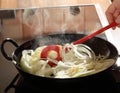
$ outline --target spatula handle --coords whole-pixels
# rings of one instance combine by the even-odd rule
[[[102,28],[95,32],[93,32],[93,33],[86,36],[72,43],[75,45],[75,44],[79,44],[84,42],[99,34],[103,32],[108,29],[118,25],[116,22],[114,22]]]

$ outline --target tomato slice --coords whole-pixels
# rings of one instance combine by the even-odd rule
[[[57,54],[57,56],[55,60],[59,61],[63,59],[61,58],[60,53],[60,47],[57,45],[49,45],[45,47],[41,52],[40,58],[47,58],[48,56],[48,54],[51,50],[56,52]],[[51,66],[55,66],[56,64],[52,62],[48,62],[49,65]]]

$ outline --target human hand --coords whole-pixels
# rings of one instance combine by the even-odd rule
[[[117,24],[118,22],[118,27],[120,27],[120,0],[114,0],[112,4],[110,5],[106,11],[106,16],[108,20],[109,23],[112,23],[114,20]],[[115,28],[116,27],[112,28],[115,29]]]

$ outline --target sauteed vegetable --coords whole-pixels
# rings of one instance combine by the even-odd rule
[[[40,76],[55,78],[69,78],[80,77],[93,74],[101,71],[109,67],[114,63],[114,59],[107,59],[108,55],[109,57],[109,52],[106,56],[100,55],[96,56],[93,50],[88,46],[84,44],[80,44],[74,45],[70,44],[66,44],[64,47],[60,45],[55,45],[43,46],[39,47],[34,50],[24,50],[22,53],[22,55],[20,65],[24,71],[25,71],[32,74]]]
[[[55,45],[50,45],[46,46],[46,47],[42,49],[40,56],[40,58],[44,58],[42,59],[47,58],[53,59],[59,61],[63,59],[61,59],[60,50],[61,46]],[[51,66],[55,66],[56,64],[50,61],[47,63]]]

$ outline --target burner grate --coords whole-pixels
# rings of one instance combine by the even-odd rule
[[[20,75],[18,74],[17,74],[9,85],[5,88],[4,92],[6,93],[12,88],[14,88],[14,90],[17,86],[15,84],[17,81]]]

